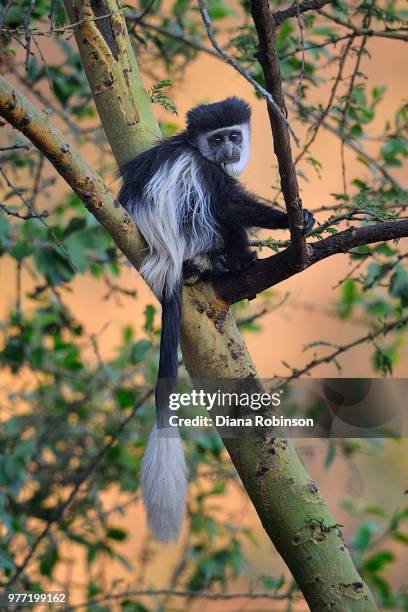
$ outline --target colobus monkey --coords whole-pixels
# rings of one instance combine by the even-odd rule
[[[177,378],[178,362],[177,353],[180,329],[182,279],[195,273],[220,274],[227,270],[236,273],[245,269],[256,259],[256,255],[249,247],[247,227],[273,228],[288,228],[287,214],[261,203],[244,189],[236,178],[242,173],[248,161],[250,145],[250,107],[235,96],[217,103],[198,106],[187,112],[187,128],[176,136],[163,140],[120,167],[123,183],[118,199],[132,217],[147,243],[147,251],[140,272],[162,304],[162,327],[158,378],[170,381],[165,394],[156,389],[156,418],[143,459],[141,480],[144,500],[150,530],[156,539],[163,542],[177,539],[184,516],[186,488],[186,468],[181,441],[178,435],[166,436],[166,420],[168,416],[168,392]],[[310,212],[304,211],[304,232],[308,231],[315,222]]]

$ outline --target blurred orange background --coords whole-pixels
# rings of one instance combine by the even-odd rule
[[[302,352],[303,346],[318,339],[339,344],[344,344],[366,333],[363,327],[351,321],[343,321],[314,310],[313,306],[333,307],[339,291],[332,289],[351,269],[346,256],[338,255],[322,262],[276,287],[272,292],[282,297],[287,291],[291,294],[283,306],[261,319],[262,332],[246,334],[245,339],[261,376],[265,378],[286,373],[282,360],[298,368],[312,359],[313,351]],[[355,522],[338,504],[343,495],[383,505],[390,511],[407,503],[403,491],[407,488],[408,457],[406,441],[399,443],[387,442],[384,450],[378,450],[376,457],[361,456],[353,463],[344,457],[337,458],[329,472],[321,468],[327,447],[323,441],[309,442],[298,440],[297,445],[308,469],[326,497],[338,523],[344,524],[346,540]],[[180,113],[176,119],[157,106],[157,116],[164,121],[174,121],[182,128],[185,113],[191,106],[204,101],[216,101],[233,94],[240,96],[250,102],[253,109],[251,160],[242,178],[249,190],[268,198],[274,194],[277,178],[272,142],[265,104],[254,96],[251,86],[229,67],[211,57],[202,56],[185,70],[183,78],[175,83],[170,94]],[[119,340],[121,326],[129,322],[141,330],[145,305],[154,302],[154,298],[134,270],[126,269],[119,281],[121,285],[139,291],[137,300],[120,297],[120,304],[113,298],[105,300],[106,286],[92,276],[77,277],[64,299],[89,334],[98,334],[108,325],[99,337],[102,356],[109,356]],[[371,87],[387,84],[387,91],[377,120],[371,129],[378,134],[406,94],[405,74],[407,58],[402,43],[373,39],[368,43],[371,59],[364,58],[363,67]],[[340,142],[322,128],[311,152],[324,164],[319,177],[306,166],[309,181],[300,179],[304,208],[312,209],[334,202],[330,193],[343,191],[340,167]],[[284,566],[263,531],[252,507],[237,492],[232,492],[220,512],[228,519],[229,513],[242,506],[242,525],[256,527],[258,547],[248,542],[246,546],[250,561],[246,576],[254,579],[263,574],[278,575]],[[127,555],[134,561],[137,576],[145,562],[139,557],[146,530],[143,512],[139,503],[127,509],[124,517],[114,517],[113,523],[120,523],[129,529],[130,537],[123,545]],[[149,567],[147,581],[157,587],[166,586],[175,559],[182,545],[183,538],[179,545],[161,551],[153,544],[154,560]],[[342,376],[367,377],[374,375],[369,359],[373,349],[363,345],[341,357]],[[3,256],[0,260],[2,288],[0,299],[0,316],[14,306],[15,288],[14,263]],[[248,610],[281,610],[277,602],[200,602],[198,610],[236,610],[243,607]],[[349,177],[364,175],[365,170],[354,153],[347,150],[346,157]],[[66,547],[66,556],[72,558],[72,572],[79,577],[85,570],[84,561],[70,545]],[[408,346],[402,346],[400,360],[394,372],[395,378],[408,375]],[[111,576],[124,577],[126,582],[135,580],[133,575],[114,562],[108,572]],[[339,376],[334,364],[319,365],[313,372],[314,376]],[[81,150],[91,165],[99,156],[92,146],[84,146]],[[315,89],[313,97],[325,104],[329,94],[329,87]],[[124,497],[113,491],[107,501],[108,508],[116,505]],[[400,573],[402,578],[408,562],[401,547]],[[66,189],[61,179],[55,191],[55,202]],[[402,183],[406,177],[406,169],[398,169],[393,173]],[[42,43],[43,52],[51,52],[51,42]],[[53,209],[54,201],[41,203],[49,210]],[[305,136],[301,125],[295,125],[298,135]],[[24,278],[24,291],[29,289],[30,279]],[[277,233],[278,238],[286,238],[285,233]],[[308,609],[299,604],[298,610]],[[367,151],[376,146],[370,143]]]

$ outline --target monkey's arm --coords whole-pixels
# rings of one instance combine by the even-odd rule
[[[246,227],[256,227],[270,229],[285,229],[289,227],[287,213],[282,212],[275,209],[258,201],[256,197],[247,192],[243,189],[236,189],[232,194],[230,203],[231,210],[239,223]],[[306,233],[313,227],[315,221],[313,215],[308,211],[304,209],[304,227],[303,232]]]

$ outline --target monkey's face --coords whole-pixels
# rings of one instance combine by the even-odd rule
[[[202,155],[211,161],[222,166],[227,173],[233,176],[238,176],[244,169],[248,161],[250,142],[250,132],[248,123],[210,131],[199,136],[198,143],[198,147]]]

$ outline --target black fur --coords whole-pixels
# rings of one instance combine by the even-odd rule
[[[180,334],[181,308],[181,294],[182,286],[180,282],[178,289],[171,298],[163,298],[161,303],[162,307],[162,323],[158,377],[159,381],[156,390],[156,415],[158,428],[165,428],[170,414],[168,406],[168,399],[170,394],[176,391],[177,383],[176,384],[178,369],[178,346]]]
[[[201,178],[204,191],[211,194],[211,211],[224,241],[224,247],[221,253],[208,253],[213,260],[215,274],[226,270],[237,272],[246,268],[256,259],[256,255],[249,247],[247,228],[254,227],[273,229],[288,228],[288,218],[286,214],[258,201],[256,197],[247,192],[237,179],[227,174],[221,165],[215,163],[202,156],[195,144],[199,133],[236,124],[248,123],[250,118],[250,107],[238,98],[233,97],[219,103],[199,106],[191,110],[187,115],[188,124],[187,129],[174,137],[160,140],[154,146],[123,165],[120,169],[123,185],[118,197],[119,201],[131,215],[134,207],[143,200],[143,190],[153,175],[167,162],[175,161],[179,155],[187,150],[195,157],[201,169]],[[162,310],[162,334],[160,352],[159,379],[177,379],[177,351],[180,329],[180,291],[171,299],[161,296]],[[167,413],[165,393],[159,397],[156,393],[158,419]],[[313,215],[305,210],[305,233],[310,230],[314,223]],[[189,265],[186,261],[185,272],[188,276]],[[187,218],[185,232],[189,231]],[[190,208],[195,205],[192,201]]]
[[[151,178],[167,161],[171,162],[177,158],[186,148],[191,149],[191,145],[190,140],[186,131],[185,131],[173,137],[160,139],[155,145],[124,164],[120,168],[119,174],[122,176],[123,182],[118,198],[122,206],[130,212],[128,204],[130,200],[141,200],[143,196],[143,191],[145,186]]]
[[[223,101],[216,103],[197,106],[187,113],[187,130],[192,137],[198,134],[234,125],[249,123],[251,114],[251,110],[248,104],[236,97],[230,97]]]
[[[229,271],[238,272],[248,267],[256,258],[256,253],[250,249],[247,231],[248,227],[259,227],[272,229],[289,227],[287,214],[267,206],[245,190],[238,180],[226,173],[224,166],[208,159],[198,150],[198,142],[205,151],[204,139],[198,137],[212,130],[250,123],[250,108],[243,100],[233,97],[219,103],[198,106],[187,114],[187,129],[178,135],[158,142],[154,146],[123,165],[120,169],[123,182],[118,198],[122,205],[147,234],[155,229],[159,234],[156,247],[165,250],[168,232],[163,233],[155,202],[145,197],[144,190],[154,175],[168,164],[172,166],[181,154],[187,153],[195,158],[194,170],[198,173],[192,178],[195,182],[189,196],[191,201],[183,203],[178,212],[182,211],[183,219],[173,223],[172,231],[179,231],[188,243],[196,247],[188,251],[198,257],[183,262],[183,277],[197,278],[198,268],[206,268],[207,256],[212,261],[212,269],[201,274],[203,279]],[[182,507],[186,485],[184,460],[179,439],[170,447],[162,444],[154,426],[142,465],[143,494],[154,534],[162,541],[167,541],[167,525],[171,528],[170,537],[176,537],[182,522]],[[169,396],[177,390],[178,346],[180,335],[182,278],[177,279],[183,256],[181,252],[176,262],[177,267],[168,269],[170,281],[161,276],[155,287],[155,273],[161,270],[147,268],[146,275],[150,279],[162,305],[162,323],[158,379],[156,387],[156,421],[158,429],[167,439],[170,415]],[[197,211],[197,204],[206,212],[209,204],[212,219],[209,230],[204,228],[199,241],[193,242],[200,230],[193,222],[192,211]],[[197,202],[197,181],[201,182],[202,191],[210,196],[210,202],[202,198]],[[305,232],[313,226],[313,216],[305,210],[304,222]],[[233,159],[227,142],[224,164]],[[144,488],[153,486],[157,482],[163,495],[154,488],[153,492]],[[178,246],[176,233],[169,245]],[[161,172],[161,186],[169,177]],[[188,191],[178,191],[172,182],[173,193],[179,194]],[[165,252],[161,261],[169,261],[169,253]],[[163,449],[166,453],[165,465],[161,461]],[[151,238],[152,249],[156,248],[154,234]],[[188,161],[183,168],[189,170]],[[167,204],[161,199],[160,206]],[[218,156],[208,155],[214,160]],[[208,249],[205,254],[200,249]]]
[[[186,130],[173,137],[161,140],[150,149],[123,165],[120,170],[123,180],[123,185],[118,197],[121,204],[132,214],[132,207],[142,199],[144,187],[150,179],[167,161],[171,162],[187,149],[195,156],[201,168],[201,176],[205,191],[212,194],[211,203],[213,217],[217,222],[225,243],[225,254],[229,270],[240,270],[248,266],[255,259],[249,250],[247,233],[244,228],[256,227],[272,229],[284,229],[288,227],[288,219],[286,214],[258,201],[256,197],[247,192],[237,179],[227,174],[221,166],[204,158],[191,142],[191,134]],[[307,231],[313,224],[313,218],[309,212],[304,222],[309,221]]]

